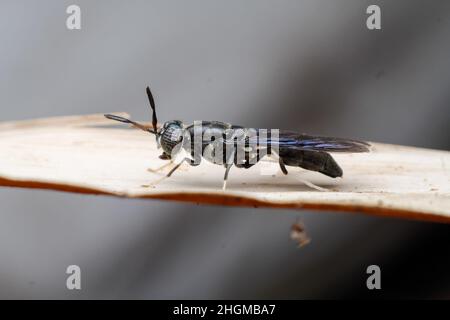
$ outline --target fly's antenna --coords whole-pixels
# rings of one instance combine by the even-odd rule
[[[109,119],[112,120],[124,123],[130,124],[142,130],[155,134],[158,143],[158,137],[160,134],[157,129],[157,119],[154,99],[151,92],[149,87],[147,87],[146,90],[149,101],[152,111],[152,128],[149,128],[149,127],[129,119],[114,115],[110,114],[105,114],[104,116]]]
[[[146,126],[142,124],[136,122],[129,119],[114,115],[110,114],[105,114],[104,116],[109,119],[124,123],[131,124],[136,127],[142,130],[149,132],[154,133],[153,130],[150,129]]]
[[[149,87],[147,85],[146,91],[148,98],[152,111],[152,120],[153,132],[154,132],[156,136],[158,136],[157,125],[157,119],[155,105],[154,99]]]

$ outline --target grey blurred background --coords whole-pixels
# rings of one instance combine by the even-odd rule
[[[186,120],[215,119],[253,127],[271,127],[431,148],[449,149],[450,97],[450,1],[362,1],[358,0],[258,1],[47,1],[1,0],[0,7],[0,100],[2,121],[52,116],[127,111],[136,119],[147,120],[149,115],[144,89],[149,84],[153,89],[162,121],[175,118]],[[150,298],[236,298],[450,298],[450,226],[353,214],[205,206],[149,200],[127,200],[98,196],[85,196],[45,191],[0,188],[0,298]],[[289,238],[290,226],[299,216],[305,223],[312,242],[300,251]],[[366,290],[366,266],[378,264],[382,271],[382,290],[375,292]],[[82,30],[73,32],[66,29],[66,8],[71,4],[80,5],[82,12]],[[382,31],[369,31],[366,27],[366,7],[377,3],[382,9]],[[82,272],[82,291],[66,290],[66,266],[78,264]]]

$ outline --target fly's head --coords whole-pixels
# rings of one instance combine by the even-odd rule
[[[159,157],[165,160],[170,159],[178,153],[182,147],[184,128],[182,121],[178,120],[173,120],[165,122],[161,128],[158,128],[157,123],[158,123],[154,99],[149,87],[147,87],[146,90],[148,98],[152,111],[152,126],[150,127],[128,119],[119,116],[108,114],[105,115],[106,118],[117,121],[130,124],[140,129],[154,134],[156,139],[157,147],[163,149],[163,154]]]
[[[182,145],[183,140],[183,136],[184,130],[182,121],[178,120],[172,120],[164,123],[163,127],[158,131],[157,136],[157,141],[158,147],[162,147],[163,151],[163,155],[159,158],[166,159],[171,159],[173,154],[178,152]],[[178,146],[175,150],[175,148],[178,144]]]

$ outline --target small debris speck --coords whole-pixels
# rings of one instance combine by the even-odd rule
[[[295,222],[297,223],[292,224],[291,228],[290,239],[296,241],[298,245],[298,247],[302,247],[308,244],[311,240],[308,236],[305,230],[305,228],[302,222],[300,221]]]

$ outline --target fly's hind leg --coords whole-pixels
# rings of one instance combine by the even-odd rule
[[[269,157],[274,158],[278,158],[279,165],[281,170],[284,175],[287,175],[288,173],[288,172],[282,157],[278,156],[280,155],[276,153],[272,150],[270,154],[268,154]]]
[[[288,173],[288,172],[282,158],[280,156],[279,159],[279,164],[280,168],[284,175],[287,175]]]
[[[325,152],[309,151],[303,151],[303,155],[302,160],[300,166],[305,169],[319,172],[323,174],[332,178],[342,177],[343,172],[338,164],[330,154]]]
[[[280,158],[285,165],[292,166],[300,167],[307,170],[319,172],[330,177],[334,178],[342,176],[342,170],[330,154],[324,152],[304,150],[285,150]],[[309,181],[297,177],[297,179],[309,187],[316,190],[321,191],[329,191],[328,189],[318,186]]]

